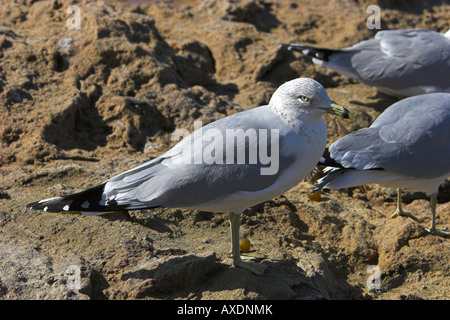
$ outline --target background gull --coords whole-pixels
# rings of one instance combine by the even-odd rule
[[[431,233],[446,236],[450,233],[444,230],[437,230],[435,226],[436,195],[440,184],[450,176],[450,93],[431,93],[404,99],[390,106],[375,120],[371,126],[349,134],[333,143],[325,153],[320,162],[330,167],[325,169],[327,175],[318,181],[318,186],[314,191],[324,187],[337,189],[373,183],[377,183],[388,187],[403,188],[412,191],[419,191],[427,193],[430,197],[432,217],[431,227],[426,230]],[[406,215],[401,209],[401,195],[399,191],[397,209],[394,215]]]
[[[294,187],[312,170],[319,160],[326,145],[327,129],[322,116],[326,111],[344,117],[350,117],[347,110],[332,103],[323,87],[317,81],[307,78],[300,78],[285,83],[276,90],[268,105],[242,112],[211,123],[188,136],[164,154],[152,160],[112,178],[97,186],[75,194],[43,200],[29,204],[28,207],[50,212],[67,211],[80,211],[87,215],[95,215],[113,211],[161,207],[194,209],[215,212],[229,212],[231,231],[233,261],[234,265],[246,268],[257,274],[262,274],[265,266],[249,261],[242,261],[239,249],[239,237],[240,215],[246,208],[271,199]],[[193,161],[199,153],[205,150],[218,150],[224,145],[220,139],[210,139],[208,132],[221,133],[223,137],[229,129],[254,130],[259,133],[261,129],[276,130],[279,136],[277,141],[279,166],[276,173],[262,176],[261,169],[266,165],[259,161],[255,164],[243,163],[226,164],[225,158],[231,153],[235,156],[240,146],[249,152],[249,143],[244,139],[239,139],[231,146],[227,143],[222,160],[215,163],[202,162],[197,164]],[[195,148],[198,139],[202,139],[199,148]],[[258,147],[262,149],[262,145],[258,139]],[[267,146],[272,142],[264,141]]]
[[[348,77],[357,79],[367,85],[374,86],[379,90],[388,94],[402,97],[434,92],[450,92],[450,29],[445,35],[434,31],[423,29],[413,29],[411,30],[392,30],[380,31],[376,34],[374,39],[363,41],[350,47],[342,49],[332,49],[318,48],[301,44],[294,44],[280,45],[291,50],[299,51],[304,54],[313,57],[313,62],[324,66],[343,74]]]

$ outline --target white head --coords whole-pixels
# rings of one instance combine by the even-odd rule
[[[285,83],[278,88],[273,95],[269,103],[269,107],[280,116],[283,120],[289,124],[293,124],[299,121],[307,121],[314,122],[319,120],[323,114],[327,112],[346,118],[351,118],[349,111],[342,107],[332,103],[324,87],[318,82],[309,78],[299,78]]]
[[[444,34],[445,36],[446,37],[449,39],[450,39],[450,29]]]

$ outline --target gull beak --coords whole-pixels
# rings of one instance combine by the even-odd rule
[[[341,106],[334,103],[332,103],[330,107],[326,108],[322,108],[328,113],[333,114],[346,119],[354,120],[354,118],[347,109]]]

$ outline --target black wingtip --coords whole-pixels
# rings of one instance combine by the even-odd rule
[[[123,210],[127,206],[119,205],[114,200],[104,203],[103,196],[105,184],[104,182],[103,184],[87,189],[81,192],[65,196],[52,198],[30,203],[26,205],[29,208],[35,210],[42,210],[48,212],[66,212],[70,211],[97,212],[107,212],[119,210]]]
[[[38,205],[38,202],[34,202],[27,204],[26,207],[32,209]]]
[[[348,170],[349,169],[343,168],[334,168],[336,169],[331,169],[331,171],[326,174],[323,178],[319,179],[319,184],[314,188],[315,189],[311,192],[314,193],[322,189],[329,183]]]
[[[337,162],[332,158],[328,148],[327,147],[324,151],[322,156],[318,163],[318,165],[321,165],[329,167],[340,168],[344,168],[341,164]]]
[[[67,200],[62,197],[56,197],[54,198],[46,199],[39,201],[30,203],[25,206],[33,210],[41,210],[51,212],[68,211],[67,208],[68,210],[70,204],[70,200]]]
[[[318,184],[311,193],[314,193],[324,188],[327,184],[346,171],[347,171],[347,168],[344,168],[341,164],[337,162],[332,158],[328,147],[324,151],[322,156],[318,163],[319,166],[324,166],[329,168],[327,173],[324,168],[324,176],[318,180]]]
[[[337,52],[339,52],[339,50],[330,49],[324,48],[319,48],[307,45],[299,44],[280,44],[279,47],[284,48],[285,48],[290,51],[295,51],[300,52],[303,54],[320,60],[328,62],[331,55]]]

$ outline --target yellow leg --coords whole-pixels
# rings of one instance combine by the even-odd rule
[[[231,211],[229,214],[230,225],[231,239],[231,251],[233,259],[233,265],[237,267],[241,267],[249,270],[254,273],[258,275],[262,275],[267,266],[257,263],[250,261],[242,261],[240,252],[239,241],[240,218],[240,214],[237,214]]]
[[[448,228],[442,229],[436,229],[436,220],[435,222],[436,214],[436,210],[437,202],[436,195],[432,195],[430,199],[430,203],[432,216],[432,219],[430,228],[426,228],[425,230],[430,233],[432,234],[441,236],[446,237],[450,236],[450,232],[446,229]]]
[[[391,215],[391,218],[394,218],[398,216],[409,217],[413,219],[414,220],[419,221],[419,219],[415,216],[410,213],[402,211],[402,190],[401,188],[397,188],[397,208],[395,212]]]

